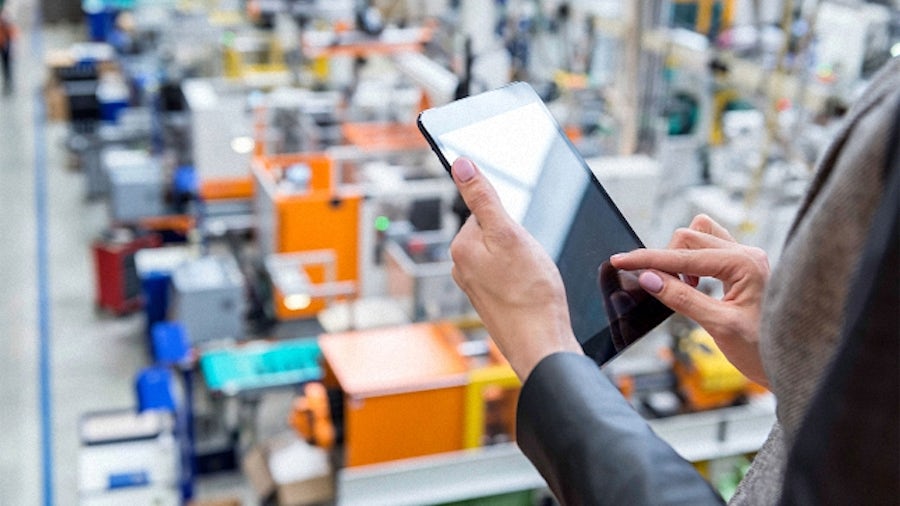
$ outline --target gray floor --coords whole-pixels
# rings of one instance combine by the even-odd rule
[[[41,308],[49,316],[52,386],[53,489],[57,505],[77,504],[77,420],[85,412],[135,405],[132,383],[135,373],[147,363],[140,315],[116,319],[97,312],[94,307],[94,278],[90,252],[90,241],[100,233],[106,221],[103,203],[85,201],[82,175],[72,167],[63,146],[67,126],[51,123],[41,130],[35,128],[35,107],[45,78],[41,50],[66,46],[81,33],[67,26],[43,29],[42,47],[36,46],[27,25],[16,47],[16,90],[12,96],[0,97],[0,236],[4,241],[0,249],[0,457],[0,506],[41,504],[43,486],[41,469],[38,352],[39,322],[35,152],[42,149],[46,159],[47,241],[49,285],[49,303]],[[201,497],[214,497],[235,489],[245,494],[239,478],[225,476],[204,482],[200,488]],[[36,131],[47,141],[35,145]]]

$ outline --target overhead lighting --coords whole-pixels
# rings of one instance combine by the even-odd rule
[[[893,57],[897,57],[900,56],[900,42],[894,44],[891,49],[890,52]]]
[[[252,152],[254,148],[255,143],[252,137],[246,136],[239,137],[232,138],[230,145],[233,151],[239,154],[248,154]]]
[[[311,305],[312,299],[308,294],[295,294],[284,297],[284,303],[285,307],[289,310],[294,311],[302,310],[307,308]]]

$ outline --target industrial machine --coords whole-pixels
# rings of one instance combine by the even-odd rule
[[[212,409],[207,418],[221,423],[222,431],[228,433],[240,433],[245,441],[253,442],[257,440],[259,407],[266,394],[293,390],[311,382],[321,381],[322,375],[319,347],[314,336],[277,341],[265,340],[255,340],[240,344],[205,350],[200,353],[199,363],[206,389],[211,396]],[[228,419],[227,413],[233,405],[237,406],[238,418],[236,422],[221,422]]]
[[[80,443],[78,465],[80,504],[94,506],[121,504],[156,504],[162,506],[175,506],[182,503],[178,487],[180,465],[179,447],[174,434],[174,419],[169,412],[156,410],[138,413],[130,409],[89,413],[83,416],[79,424]]]
[[[235,259],[227,255],[209,255],[179,264],[172,272],[172,299],[170,311],[170,319],[179,321],[183,324],[190,342],[194,344],[227,339],[239,339],[244,337],[244,314],[245,308],[244,279]]]
[[[225,77],[252,85],[270,87],[281,84],[288,84],[291,80],[291,74],[285,60],[284,49],[277,37],[271,34],[255,32],[229,33],[225,40],[223,51],[223,67]]]
[[[197,248],[189,245],[171,245],[165,247],[145,249],[136,252],[134,259],[137,273],[142,289],[144,312],[146,316],[146,334],[149,339],[154,324],[165,321],[168,314],[172,274],[177,267],[198,257],[199,252]]]
[[[144,218],[160,216],[166,213],[165,196],[166,186],[160,162],[152,157],[145,150],[109,149],[102,153],[102,162],[109,184],[109,196],[108,205],[110,220],[115,223],[135,223]]]
[[[190,121],[191,157],[200,182],[200,193],[206,199],[229,198],[250,198],[252,191],[249,169],[254,146],[251,117],[245,91],[239,87],[220,79],[188,79],[183,82],[181,88],[189,113]]]
[[[331,146],[341,143],[340,115],[343,109],[344,95],[337,91],[313,91],[305,89],[284,87],[275,89],[266,95],[263,104],[257,106],[254,112],[255,146],[254,154],[258,156],[306,152],[320,152]]]
[[[98,307],[119,315],[144,307],[156,362],[183,374],[181,386],[201,386],[187,399],[199,401],[191,436],[195,475],[235,468],[238,458],[255,489],[253,468],[267,472],[262,502],[336,501],[342,504],[452,504],[494,504],[478,497],[545,486],[513,442],[518,380],[482,330],[442,320],[470,315],[471,305],[452,280],[448,246],[463,214],[456,189],[413,123],[417,111],[517,79],[534,84],[638,234],[651,246],[662,244],[695,213],[707,213],[745,242],[775,251],[809,175],[790,166],[793,157],[763,148],[770,124],[767,105],[807,102],[826,96],[846,97],[853,82],[886,53],[886,18],[881,6],[856,9],[825,2],[809,35],[819,37],[816,59],[796,58],[788,46],[786,66],[770,60],[772,44],[761,39],[762,59],[719,37],[745,24],[749,8],[731,0],[680,0],[654,4],[611,2],[316,0],[228,0],[216,6],[138,1],[127,44],[91,46],[56,75],[73,123],[68,146],[87,176],[87,197],[108,197],[111,221],[158,232],[174,230],[190,247],[155,248],[170,240],[163,233],[115,232],[94,243]],[[736,371],[701,330],[686,336],[670,327],[606,371],[661,436],[689,461],[748,453],[761,445],[775,416],[757,387]],[[177,504],[165,431],[145,438],[83,442],[82,504]],[[256,417],[277,394],[294,432],[270,440]],[[161,354],[165,326],[177,326],[191,340],[167,359]],[[755,207],[745,199],[758,158],[767,160]],[[777,118],[809,132],[807,110]],[[126,80],[101,83],[101,69],[113,63]],[[115,427],[127,417],[100,415],[88,425]],[[299,459],[320,464],[307,476],[297,476]],[[810,77],[787,80],[806,60]],[[147,449],[167,466],[144,465]],[[672,18],[670,26],[654,29],[658,17]],[[755,24],[771,26],[776,19],[763,15]],[[713,56],[736,71],[724,74]],[[134,107],[124,108],[127,83]],[[225,245],[231,256],[209,255]]]
[[[480,338],[471,339],[454,324],[444,321],[321,335],[318,339],[323,358],[324,383],[329,401],[321,388],[311,387],[295,405],[291,423],[304,437],[327,448],[336,441],[342,453],[339,459],[348,467],[358,466],[479,447],[514,439],[515,402],[520,384],[514,373],[490,341]]]
[[[85,176],[85,195],[87,199],[94,199],[108,195],[108,183],[107,170],[102,161],[107,150],[122,149],[145,149],[149,147],[151,134],[151,113],[150,109],[134,107],[120,111],[116,124],[102,124],[91,130],[81,132],[73,130],[66,142],[67,147],[74,158],[77,165]]]
[[[280,341],[270,341],[256,340],[243,345],[209,350],[202,353],[200,359],[200,366],[208,389],[212,392],[230,396],[257,393],[263,390],[290,387],[321,379],[322,375],[319,359],[321,355],[315,339],[307,337]]]
[[[416,232],[385,242],[383,255],[387,279],[387,292],[395,301],[403,307],[411,321],[432,321],[437,319],[460,316],[471,309],[467,298],[454,282],[451,275],[452,262],[449,256],[449,248],[451,237],[442,231]]]
[[[678,390],[688,409],[697,411],[708,410],[732,405],[744,401],[751,396],[766,393],[765,389],[749,380],[734,367],[716,345],[712,337],[703,328],[698,328],[678,340],[676,346],[675,361],[673,367],[677,380]]]
[[[359,191],[338,183],[333,162],[327,155],[312,153],[268,156],[258,158],[254,161],[252,169],[256,190],[255,200],[259,246],[264,257],[272,258],[266,261],[273,283],[275,314],[279,320],[311,317],[324,308],[329,297],[354,295],[358,288],[344,284],[359,282],[359,225],[362,196]],[[317,287],[324,283],[343,283],[332,290],[318,291]],[[278,254],[315,253],[305,257],[270,257]],[[293,263],[293,273],[289,262],[285,272],[285,260]]]
[[[141,285],[135,262],[135,255],[140,249],[156,247],[162,245],[162,238],[157,234],[148,234],[125,228],[110,229],[92,244],[95,273],[97,307],[117,315],[125,314],[139,309],[142,304]]]

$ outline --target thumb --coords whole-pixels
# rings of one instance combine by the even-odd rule
[[[471,161],[465,158],[459,158],[453,163],[451,172],[458,189],[467,206],[482,227],[489,227],[504,223],[510,219],[504,208],[493,186]]]

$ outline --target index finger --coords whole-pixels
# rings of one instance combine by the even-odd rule
[[[696,276],[711,276],[721,280],[726,272],[734,266],[739,264],[743,253],[734,249],[709,249],[690,250],[684,249],[639,249],[611,257],[611,261],[617,268],[627,270],[634,270],[653,269],[673,273],[678,273]]]
[[[503,206],[496,191],[488,180],[477,168],[474,163],[465,158],[459,158],[453,163],[451,172],[462,197],[469,209],[482,227],[491,227],[507,223],[510,219]]]

